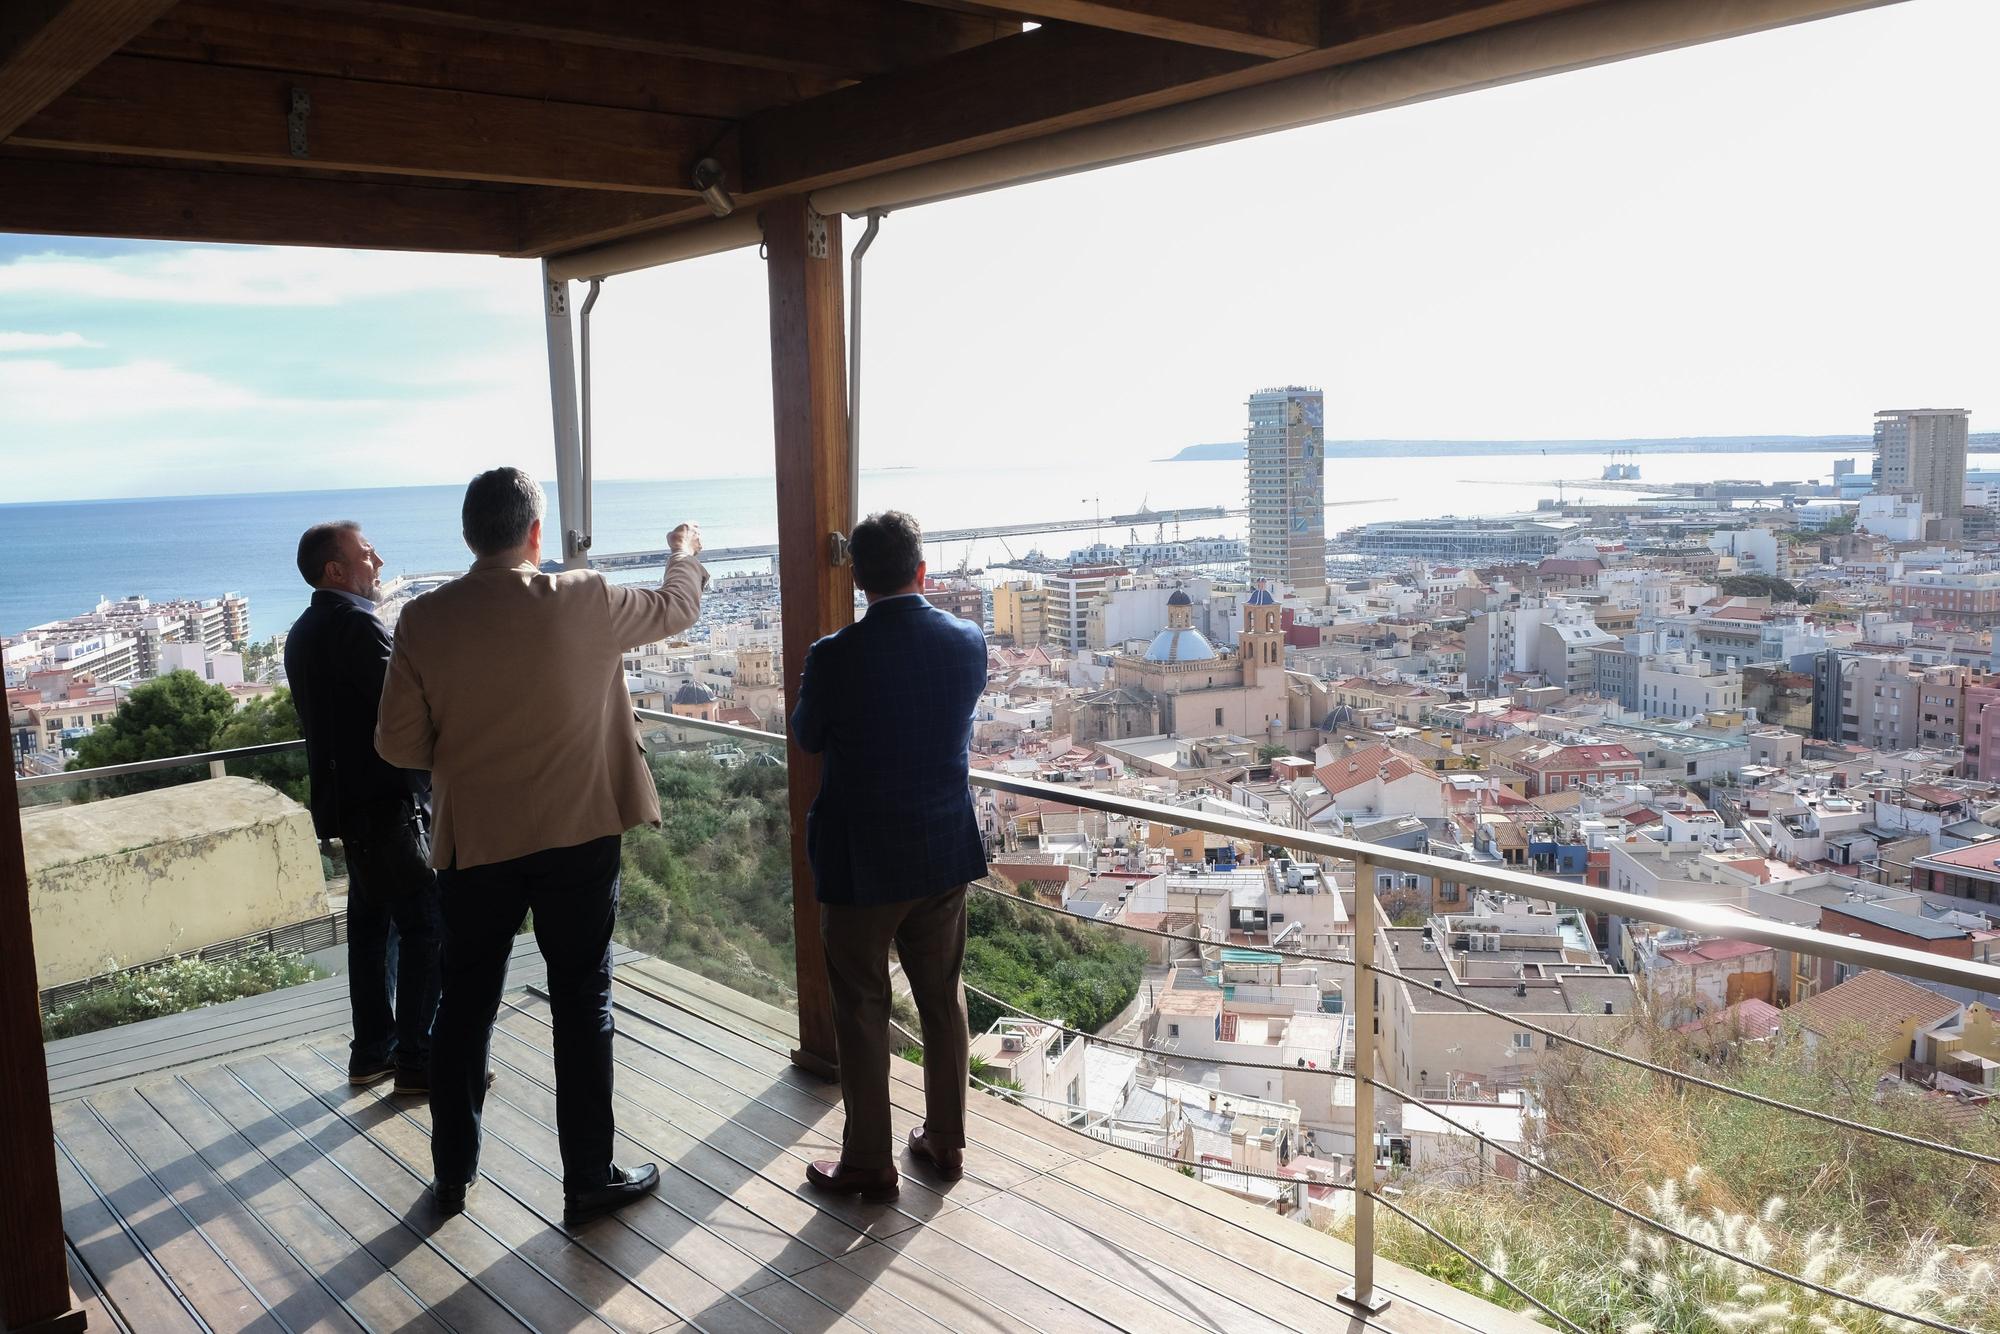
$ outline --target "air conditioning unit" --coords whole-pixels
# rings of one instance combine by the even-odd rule
[[[1025,1050],[1023,1039],[1017,1034],[1006,1034],[1002,1036],[1001,1051],[1009,1053],[1021,1053]]]

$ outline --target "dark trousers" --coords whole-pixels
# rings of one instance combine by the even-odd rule
[[[610,941],[618,903],[621,839],[609,837],[467,869],[448,868],[439,872],[443,918],[443,997],[438,1011],[431,1065],[432,1150],[436,1180],[445,1185],[467,1184],[476,1176],[491,1031],[501,1003],[512,943],[530,909],[539,950],[547,964],[552,1016],[558,1138],[567,1193],[602,1187],[610,1178],[614,1125]]]
[[[355,1069],[374,1069],[392,1060],[400,1067],[420,1072],[428,1067],[433,1022],[439,999],[439,906],[435,876],[428,863],[430,847],[424,808],[412,800],[353,807],[341,813],[341,829],[349,875],[348,916],[348,963],[354,1034],[350,1060]]]
[[[919,1016],[924,1049],[926,1132],[932,1146],[947,1153],[964,1149],[970,1037],[961,975],[966,943],[966,889],[961,887],[942,894],[888,905],[850,906],[821,904],[820,917],[829,975],[841,1087],[846,1114],[841,1163],[859,1171],[881,1170],[895,1165],[889,1081],[891,994],[888,949],[894,943]]]

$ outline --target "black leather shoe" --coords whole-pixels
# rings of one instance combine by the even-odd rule
[[[351,1087],[367,1087],[397,1074],[397,1066],[390,1058],[367,1062],[350,1062],[348,1078]]]
[[[476,1177],[474,1181],[455,1185],[446,1185],[434,1181],[430,1187],[441,1215],[448,1217],[463,1213],[466,1208],[468,1193],[476,1183]]]
[[[656,1165],[646,1164],[634,1169],[612,1168],[610,1182],[592,1190],[565,1194],[564,1226],[573,1228],[617,1210],[657,1188],[661,1176]]]

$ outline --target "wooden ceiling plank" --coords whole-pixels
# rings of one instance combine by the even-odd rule
[[[664,194],[690,194],[694,161],[711,152],[729,164],[729,152],[716,146],[728,123],[678,116],[432,89],[122,56],[106,62],[18,131],[12,141],[30,146],[281,167],[290,166]],[[289,120],[295,88],[311,98],[304,120],[305,155],[294,155]]]
[[[47,158],[0,157],[0,231],[46,234],[254,244],[287,244],[508,254],[518,249],[520,206],[525,191],[491,188],[441,188],[172,167],[118,165]]]
[[[730,64],[853,79],[923,62],[1018,31],[1019,24],[990,17],[910,6],[899,0],[561,0],[311,0],[318,6],[350,13],[666,55],[687,56]]]
[[[5,139],[13,130],[55,100],[131,38],[172,6],[174,0],[10,0],[0,7],[0,139]]]
[[[897,76],[884,76],[751,119],[743,130],[744,173],[732,187],[742,207],[793,190],[860,178],[919,161],[943,158],[1001,143],[1351,62],[1478,30],[1588,5],[1594,0],[1321,0],[1322,47],[1302,55],[1269,61],[1145,39],[1101,30],[1052,27],[1021,34]],[[677,205],[650,214],[646,200],[607,198],[599,192],[552,192],[524,214],[523,248],[529,254],[557,253],[697,220],[706,215]]]
[[[1320,11],[1323,0],[999,0],[999,6],[1009,14],[1040,22],[1066,22],[1270,58],[1298,55],[1320,45]],[[922,0],[926,3],[952,3],[956,0]]]
[[[708,61],[429,24],[399,23],[288,4],[245,4],[231,0],[186,0],[124,47],[126,54],[421,86],[734,120],[768,108],[834,91],[842,82],[817,75],[741,67]]]
[[[1201,95],[1207,83],[1266,63],[1257,57],[1087,27],[1048,27],[1021,34],[914,69],[872,79],[810,101],[760,114],[742,127],[745,191],[812,189],[854,173],[896,169]]]

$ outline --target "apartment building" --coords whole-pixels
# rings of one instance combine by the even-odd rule
[[[1018,647],[1028,647],[1044,643],[1047,632],[1047,593],[1039,585],[1023,580],[998,585],[993,590],[993,627],[996,638]]]
[[[2000,569],[1916,569],[1888,582],[1892,616],[1920,622],[1938,622],[1977,628],[1990,628],[2000,624]]]
[[[1115,581],[1131,574],[1129,568],[1121,566],[1076,566],[1045,576],[1042,591],[1044,595],[1042,610],[1045,642],[1079,653],[1089,650],[1090,612],[1093,605]],[[996,630],[998,616],[996,599]]]
[[[1718,660],[1688,649],[1680,654],[1660,654],[1647,657],[1638,664],[1636,675],[1638,711],[1652,718],[1695,719],[1714,712],[1737,710],[1742,704],[1742,675],[1733,659]]]
[[[1247,464],[1248,519],[1246,549],[1248,572],[1252,578],[1267,578],[1312,597],[1327,588],[1324,479],[1323,394],[1319,389],[1298,385],[1258,390],[1248,399]]]
[[[1877,493],[1907,495],[1918,497],[1927,513],[1935,516],[1929,537],[1951,540],[1961,536],[1969,439],[1969,411],[1964,409],[1907,409],[1878,411],[1874,424],[1874,488]]]

